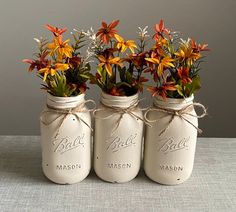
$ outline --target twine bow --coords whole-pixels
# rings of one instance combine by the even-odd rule
[[[50,125],[58,119],[62,117],[61,121],[60,122],[55,135],[54,138],[58,138],[57,137],[63,124],[63,123],[68,116],[69,115],[73,115],[76,117],[77,121],[84,123],[92,132],[93,130],[90,125],[77,114],[77,113],[90,112],[94,110],[96,104],[95,103],[93,100],[87,100],[85,101],[84,101],[75,107],[74,108],[64,109],[60,109],[52,107],[48,105],[47,104],[47,109],[49,110],[46,110],[41,113],[40,120],[43,124],[47,126]],[[53,121],[47,122],[43,121],[43,116],[48,113],[52,113],[51,112],[60,114],[59,116],[52,120]],[[85,109],[84,105],[90,102],[94,104],[94,108],[90,109]]]
[[[193,103],[191,104],[186,106],[178,110],[168,108],[164,108],[159,106],[156,106],[147,110],[144,115],[145,120],[150,123],[156,122],[159,120],[157,119],[152,120],[148,118],[147,117],[148,113],[152,111],[154,111],[163,112],[171,115],[171,117],[169,121],[167,126],[160,132],[159,136],[163,134],[163,133],[167,131],[170,125],[176,116],[179,117],[187,122],[191,125],[196,129],[197,129],[198,133],[202,133],[202,130],[197,126],[185,117],[184,115],[188,115],[197,118],[202,118],[207,115],[207,111],[205,107],[202,104],[198,103]],[[194,107],[202,109],[202,113],[199,115],[195,115],[189,112],[192,108],[193,107],[194,109]]]
[[[125,114],[129,114],[129,115],[137,120],[139,120],[150,126],[151,126],[145,119],[135,114],[134,111],[137,107],[138,104],[141,100],[137,101],[136,101],[133,103],[128,107],[123,108],[119,107],[111,106],[106,105],[101,102],[101,104],[106,108],[96,109],[93,112],[93,114],[95,118],[105,120],[110,118],[117,114],[121,115],[119,117],[119,118],[115,124],[112,130],[111,135],[113,135],[116,130],[117,130],[120,125],[122,119],[124,115]],[[111,110],[113,113],[104,117],[98,116],[96,113],[100,111],[106,111],[107,109]],[[139,110],[146,110],[146,108],[142,109]]]

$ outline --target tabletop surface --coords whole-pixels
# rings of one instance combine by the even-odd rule
[[[107,183],[99,180],[93,172],[83,181],[79,183],[71,185],[57,185],[47,180],[42,173],[41,162],[40,136],[0,136],[0,211],[3,212],[7,211],[12,212],[31,211],[114,211],[182,211],[236,211],[236,138],[199,138],[198,140],[194,168],[191,178],[184,183],[176,186],[168,186],[160,185],[148,179],[142,170],[139,174],[133,181],[123,184],[117,184]]]

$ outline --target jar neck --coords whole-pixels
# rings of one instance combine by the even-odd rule
[[[61,109],[66,109],[73,108],[77,106],[83,102],[85,101],[85,94],[81,94],[77,96],[67,97],[60,97],[54,96],[50,94],[48,94],[47,97],[47,105],[54,108]]]
[[[125,108],[129,107],[133,105],[137,105],[138,104],[138,100],[139,96],[138,93],[134,95],[130,96],[115,96],[102,92],[101,95],[101,103],[106,106],[111,107],[116,107]]]
[[[166,108],[178,110],[189,105],[193,103],[194,97],[193,95],[187,98],[183,98],[179,99],[175,98],[170,98],[164,99],[159,96],[155,96],[153,99],[153,102],[154,106]]]

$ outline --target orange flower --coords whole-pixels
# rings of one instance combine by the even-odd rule
[[[105,68],[107,72],[111,77],[112,73],[112,66],[110,65],[114,64],[117,65],[122,66],[121,59],[119,57],[115,57],[115,58],[111,56],[110,56],[107,58],[106,59],[103,55],[99,55],[98,58],[100,62],[98,65],[98,67],[106,66],[105,67]]]
[[[61,29],[56,27],[54,27],[48,24],[46,24],[45,27],[54,34],[54,36],[58,37],[59,36],[60,36],[66,31],[68,30],[65,28]]]
[[[173,82],[167,82],[165,83],[161,86],[157,87],[153,87],[151,86],[146,89],[152,93],[152,96],[154,96],[158,95],[162,97],[164,99],[166,99],[167,93],[169,91],[175,91],[176,89],[176,88]]]
[[[191,83],[192,81],[192,80],[189,76],[189,68],[187,67],[181,67],[176,71],[178,71],[178,75],[182,81],[182,82],[184,85],[188,83]]]
[[[107,23],[103,22],[102,21],[102,26],[98,31],[96,35],[96,36],[100,36],[101,41],[107,44],[108,44],[111,38],[115,38],[114,37],[117,32],[115,29],[116,25],[117,26],[119,22],[119,20],[115,20],[117,21],[112,21],[108,26]]]

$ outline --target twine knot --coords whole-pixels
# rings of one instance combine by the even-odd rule
[[[93,112],[93,114],[95,118],[104,120],[108,119],[112,117],[116,114],[119,114],[120,116],[112,129],[111,134],[112,136],[116,130],[117,130],[120,125],[122,119],[125,114],[129,114],[129,115],[137,120],[139,120],[148,125],[150,125],[144,118],[139,116],[140,115],[135,114],[134,110],[136,109],[139,102],[143,100],[142,99],[134,102],[128,107],[122,108],[123,107],[110,106],[106,105],[101,102],[101,104],[106,108],[95,109]],[[107,109],[113,112],[112,113],[112,114],[102,117],[97,114],[96,113],[100,111],[106,111]],[[142,111],[148,109],[146,108],[142,109],[139,109]]]
[[[198,133],[202,133],[202,130],[199,128],[187,118],[183,115],[188,115],[197,118],[202,118],[207,115],[207,111],[205,107],[202,104],[198,103],[192,103],[180,109],[175,110],[175,109],[166,108],[154,105],[156,106],[152,108],[150,108],[145,112],[144,116],[145,120],[149,123],[157,122],[159,120],[157,119],[153,119],[147,118],[149,112],[150,113],[151,111],[162,112],[166,113],[170,115],[171,115],[171,117],[166,127],[160,132],[159,136],[166,132],[175,117],[179,117],[187,122],[191,125],[196,129],[197,129]],[[200,115],[196,114],[197,115],[192,114],[191,111],[192,108],[199,108],[203,111],[202,112]]]
[[[47,105],[47,109],[42,112],[40,118],[41,123],[42,123],[47,126],[50,125],[60,118],[61,118],[60,122],[55,135],[54,138],[58,138],[57,137],[59,134],[61,128],[65,120],[68,116],[69,115],[73,115],[76,117],[77,121],[84,123],[92,132],[93,130],[89,124],[78,115],[78,113],[90,112],[94,110],[96,104],[95,103],[93,100],[86,100],[84,101],[76,106],[77,107],[66,109],[60,109]],[[43,120],[43,116],[48,113],[57,113],[60,115],[48,123]],[[94,104],[94,108],[90,109],[87,109],[84,107],[86,103],[88,103],[90,102]]]

